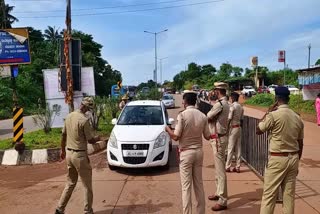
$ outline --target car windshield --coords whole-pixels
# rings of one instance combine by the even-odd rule
[[[251,86],[246,86],[243,88],[248,89],[253,89],[253,87]]]
[[[165,100],[172,100],[173,98],[173,97],[169,95],[165,95],[165,97],[164,95],[162,99]]]
[[[160,106],[126,106],[123,111],[119,119],[118,124],[119,125],[163,125],[164,123],[163,117],[162,110]]]

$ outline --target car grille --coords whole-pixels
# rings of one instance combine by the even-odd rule
[[[148,150],[149,148],[149,144],[123,144],[121,145],[122,149],[123,150]],[[136,148],[133,147],[137,146],[136,147]]]
[[[132,164],[140,164],[145,163],[146,159],[146,157],[123,157],[125,163]]]

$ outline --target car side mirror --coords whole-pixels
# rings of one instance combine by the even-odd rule
[[[111,125],[116,125],[117,123],[117,119],[115,117],[114,119],[112,119],[111,123],[113,124]]]
[[[176,121],[172,118],[169,118],[168,123],[168,125],[174,125],[172,124]]]

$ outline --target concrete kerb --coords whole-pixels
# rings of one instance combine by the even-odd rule
[[[24,165],[39,164],[50,163],[54,162],[59,161],[60,157],[60,148],[56,148],[58,149],[44,149],[30,150],[26,150],[21,154],[19,154],[16,150],[12,149],[8,150],[0,150],[0,165]],[[89,144],[88,145],[88,154],[90,155],[97,152],[101,151],[105,149],[107,145],[106,141],[100,141],[93,145]]]

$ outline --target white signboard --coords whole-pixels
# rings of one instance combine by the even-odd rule
[[[64,92],[60,91],[59,82],[59,69],[49,69],[43,70],[44,82],[45,93],[46,101],[49,105],[51,110],[56,105],[61,105],[61,110],[59,115],[53,115],[52,119],[53,123],[52,127],[54,128],[63,127],[64,119],[67,115],[69,113],[69,109],[68,104],[65,103],[65,97]],[[79,108],[81,101],[84,96],[95,96],[95,86],[93,68],[91,67],[86,67],[81,69],[81,87],[82,91],[74,91],[74,105],[75,109]]]
[[[7,77],[11,77],[11,71],[10,66],[0,66],[0,77],[4,77],[3,78]]]

